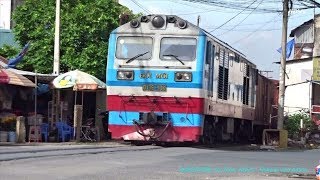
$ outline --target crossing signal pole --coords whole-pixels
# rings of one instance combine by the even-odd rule
[[[285,89],[285,80],[286,62],[286,58],[287,50],[286,46],[287,40],[287,36],[288,18],[289,4],[289,0],[283,0],[283,19],[282,36],[282,40],[281,44],[282,50],[282,55],[280,69],[279,89],[279,93],[278,110],[278,119],[277,128],[281,130],[282,128],[283,130],[284,114],[284,109]]]

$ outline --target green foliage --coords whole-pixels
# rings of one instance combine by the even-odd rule
[[[8,45],[4,45],[4,46],[0,48],[0,56],[1,56],[8,59],[11,58],[15,57],[19,52],[19,48],[18,50],[16,47]]]
[[[297,137],[299,136],[300,128],[300,122],[301,118],[303,120],[304,128],[304,129],[309,130],[311,130],[314,126],[314,124],[312,120],[311,119],[309,114],[302,111],[301,112],[290,115],[289,115],[287,120],[286,121],[285,120],[284,127],[288,132],[289,137],[294,138],[292,137]]]
[[[60,66],[61,72],[78,69],[89,73],[96,76],[101,79],[105,79],[105,71],[107,51],[109,33],[119,25],[119,15],[124,12],[128,13],[131,19],[135,17],[130,10],[120,5],[113,0],[69,0],[67,1],[61,1],[61,16],[60,20],[61,24],[60,33]],[[34,69],[42,73],[52,73],[53,69],[54,43],[55,13],[55,1],[49,0],[25,0],[23,5],[19,6],[14,13],[13,18],[16,24],[14,31],[16,37],[22,47],[29,41],[31,41],[31,45],[27,54],[21,66],[22,69],[34,71]]]

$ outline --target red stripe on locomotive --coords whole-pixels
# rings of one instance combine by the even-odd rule
[[[203,114],[204,110],[204,98],[180,98],[168,97],[146,96],[122,96],[112,95],[107,97],[107,107],[108,111],[145,111],[147,112],[152,110],[154,111],[163,112],[180,113],[199,114]]]

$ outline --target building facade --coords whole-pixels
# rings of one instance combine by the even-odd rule
[[[24,1],[22,0],[0,0],[0,29],[12,29],[13,25],[14,25],[12,21],[12,13],[16,8],[18,6]]]
[[[11,0],[0,0],[0,29],[11,29]]]
[[[16,8],[19,5],[24,1],[22,0],[0,0],[0,48],[4,46],[2,45],[18,46],[14,39],[14,35],[11,30],[14,25],[13,21],[12,20],[12,14],[13,12]]]
[[[320,41],[319,37],[320,33],[320,15],[315,15],[313,19],[305,22],[296,28],[291,31],[290,36],[295,39],[294,55],[293,59],[287,61],[286,70],[286,79],[285,86],[286,84],[285,97],[285,112],[288,114],[292,114],[296,113],[301,110],[311,110],[312,105],[320,105],[320,87],[318,82],[320,79],[320,70],[320,57],[319,59],[320,51]]]

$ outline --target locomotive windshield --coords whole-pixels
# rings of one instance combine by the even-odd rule
[[[118,36],[117,44],[116,57],[120,59],[129,59],[133,58],[139,60],[143,60],[150,59],[152,54],[153,44],[153,39],[150,37],[136,37],[124,36],[120,36],[119,38]]]
[[[172,37],[168,38],[163,38],[161,41],[160,58],[163,60],[174,60],[187,61],[191,61],[195,59],[196,55],[196,47],[197,41],[195,38],[175,37]]]

